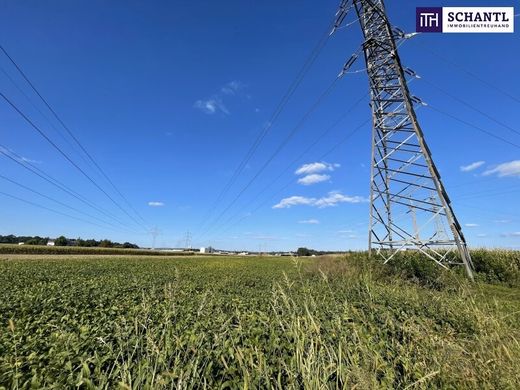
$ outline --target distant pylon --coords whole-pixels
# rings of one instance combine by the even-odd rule
[[[456,218],[420,126],[416,117],[415,106],[426,105],[419,98],[410,95],[406,76],[417,77],[414,71],[402,67],[396,42],[408,37],[403,32],[390,24],[382,0],[343,0],[340,6],[333,32],[340,26],[350,9],[355,8],[364,37],[362,48],[364,55],[369,82],[372,117],[372,144],[369,231],[369,254],[374,251],[383,257],[385,263],[390,262],[399,251],[411,249],[421,252],[427,257],[444,267],[451,263],[463,264],[469,277],[473,279],[471,259],[461,227]],[[451,232],[451,237],[444,239],[436,235],[438,227],[445,221]],[[345,74],[359,56],[355,53],[347,62],[341,74]]]
[[[188,250],[192,249],[192,245],[191,240],[192,240],[192,236],[190,231],[188,231],[186,232],[185,245],[185,249]]]
[[[152,250],[154,250],[156,245],[156,239],[159,234],[160,234],[160,230],[156,226],[150,230],[150,234],[152,235]]]

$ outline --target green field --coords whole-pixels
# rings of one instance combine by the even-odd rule
[[[519,253],[509,252],[488,261],[490,255],[482,252],[474,255],[478,270],[477,283],[471,284],[455,273],[443,272],[438,267],[417,265],[416,259],[408,259],[405,265],[384,267],[366,259],[366,254],[308,259],[236,257],[191,257],[29,256],[0,255],[0,388],[133,388],[354,388],[520,388],[520,286],[518,277]]]

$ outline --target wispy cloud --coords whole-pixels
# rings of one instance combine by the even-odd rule
[[[340,203],[357,203],[366,202],[369,200],[361,196],[351,196],[345,195],[337,191],[333,191],[328,193],[328,195],[320,198],[312,198],[300,196],[293,196],[286,198],[282,199],[279,203],[275,204],[272,208],[276,209],[287,208],[298,205],[307,205],[314,206],[320,208],[332,207],[337,205]]]
[[[150,207],[163,207],[165,204],[163,202],[157,201],[149,201],[148,204]]]
[[[241,91],[245,86],[246,85],[237,80],[233,80],[222,87],[220,91],[224,94],[227,95],[235,95]]]
[[[473,227],[479,227],[479,224],[473,223],[466,223],[465,226],[470,228]]]
[[[485,161],[477,161],[465,166],[460,166],[460,170],[463,172],[469,172],[474,170],[480,167],[485,164]]]
[[[318,162],[311,163],[305,164],[298,168],[295,172],[296,175],[307,175],[327,171],[334,171],[335,169],[340,167],[340,164],[334,163]]]
[[[483,238],[489,236],[485,233],[481,233],[476,235],[478,236],[476,237]]]
[[[207,114],[214,114],[218,112],[225,113],[223,114],[229,115],[229,111],[226,107],[221,99],[217,97],[215,97],[205,100],[199,100],[195,102],[194,107],[202,111]]]
[[[214,94],[210,97],[205,99],[200,99],[195,102],[194,107],[200,110],[205,113],[210,115],[218,113],[229,115],[230,112],[224,102],[224,97],[234,96],[239,95],[241,91],[245,88],[245,85],[241,82],[237,80],[233,80],[220,88],[218,92]]]
[[[504,224],[512,222],[510,221],[512,220],[505,219],[501,219],[499,220],[495,220],[492,222],[497,223]]]
[[[42,161],[38,160],[36,160],[26,157],[18,155],[15,151],[9,148],[5,148],[0,146],[0,150],[4,153],[8,154],[14,159],[18,161],[23,163],[34,164],[42,164]]]
[[[36,160],[25,157],[22,156],[21,159],[24,162],[26,162],[34,164],[42,164],[42,161],[38,160]]]
[[[307,220],[303,220],[297,222],[300,224],[318,224],[320,223],[319,220],[315,219],[311,219]]]
[[[515,232],[505,233],[500,234],[501,237],[520,237],[520,231]]]
[[[310,174],[301,178],[296,181],[300,184],[305,185],[310,185],[315,184],[326,181],[330,179],[330,175],[320,174]]]
[[[486,176],[495,174],[499,177],[516,176],[520,177],[520,160],[512,160],[514,161],[507,162],[500,164],[494,168],[485,171],[482,175]]]

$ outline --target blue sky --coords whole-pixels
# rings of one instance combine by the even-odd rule
[[[294,249],[301,245],[318,249],[365,249],[367,240],[370,139],[369,122],[325,157],[347,134],[370,118],[366,73],[345,75],[284,148],[216,224],[200,225],[205,216],[217,217],[252,178],[362,43],[359,27],[356,23],[334,34],[240,176],[214,211],[208,211],[257,137],[311,51],[334,18],[338,1],[166,1],[32,1],[2,1],[0,13],[2,44],[150,227],[158,226],[157,246],[182,246],[187,230],[192,233],[194,246],[211,245],[221,248],[260,250]],[[406,41],[400,51],[402,62],[423,77],[409,85],[413,93],[432,105],[519,145],[520,136],[461,104],[432,86],[436,85],[519,132],[520,92],[520,40],[516,34],[423,34]],[[470,246],[520,247],[520,155],[518,149],[425,107],[417,114]],[[152,236],[132,221],[29,127],[5,102],[0,102],[1,145],[29,160],[100,207],[117,216],[120,228],[102,228],[1,196],[0,234],[107,238],[150,246]],[[124,204],[108,184],[54,128],[59,126],[2,54],[0,58],[0,90],[19,107],[117,201]],[[0,155],[0,174],[104,220],[108,219]],[[386,1],[391,22],[407,32],[415,31],[415,6],[493,5],[488,1]],[[1,179],[1,191],[79,217],[85,217]],[[287,165],[361,98],[361,102],[295,165]],[[474,79],[467,70],[513,97]],[[28,101],[5,73],[30,97]],[[459,69],[432,53],[463,66]],[[499,4],[520,7],[517,1]],[[363,69],[362,60],[352,70]],[[356,20],[352,13],[346,22]]]

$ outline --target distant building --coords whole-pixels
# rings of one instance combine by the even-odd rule
[[[18,245],[23,245],[26,243],[22,242],[19,242]]]
[[[201,247],[200,249],[200,253],[209,254],[209,253],[213,253],[215,252],[214,247],[213,249],[210,245],[210,247]]]
[[[55,241],[53,240],[49,240],[46,245],[49,246],[55,246]]]

